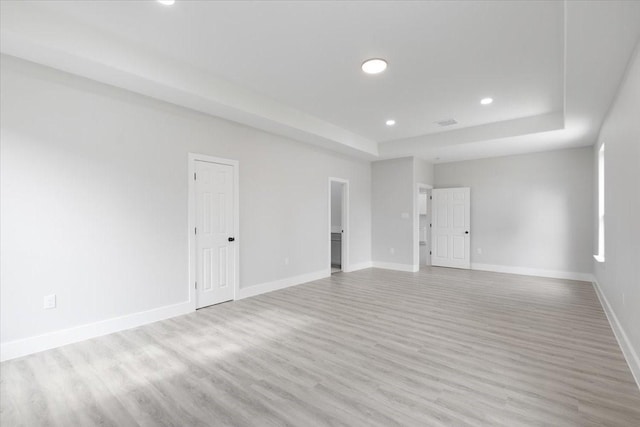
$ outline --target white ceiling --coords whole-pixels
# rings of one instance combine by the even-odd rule
[[[2,2],[2,52],[13,55],[294,138],[371,159],[414,155],[434,161],[447,161],[544,150],[592,144],[640,34],[640,2],[467,2],[327,2],[194,2],[177,0],[170,8],[153,1],[108,1]],[[387,72],[376,76],[362,74],[360,62],[371,57],[383,57],[390,63]],[[442,129],[434,121],[455,118],[460,124]],[[488,95],[496,100],[491,106],[481,106],[478,101]],[[393,117],[398,125],[389,129],[383,121]]]

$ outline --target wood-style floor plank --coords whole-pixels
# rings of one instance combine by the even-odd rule
[[[417,274],[374,269],[334,274],[329,278],[248,299],[205,308],[194,313],[6,362],[0,368],[0,425],[5,426],[485,426],[640,426],[640,394],[590,283],[441,268],[424,268]]]

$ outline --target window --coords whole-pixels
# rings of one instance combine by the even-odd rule
[[[605,238],[605,224],[604,220],[605,216],[605,188],[604,184],[605,176],[605,146],[603,142],[598,153],[598,253],[593,257],[600,262],[604,262],[605,258],[604,252],[605,248],[604,240]]]

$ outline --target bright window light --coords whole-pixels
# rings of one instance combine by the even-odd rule
[[[157,2],[163,5],[170,6],[174,4],[175,2],[175,0],[157,0]]]
[[[603,142],[598,153],[598,253],[593,257],[600,262],[604,262],[605,258],[605,146]]]

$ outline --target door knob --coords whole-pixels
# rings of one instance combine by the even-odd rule
[[[228,241],[231,242],[235,241],[235,238],[234,237],[230,237],[229,236]]]
[[[465,234],[469,234],[469,231],[465,231]]]

